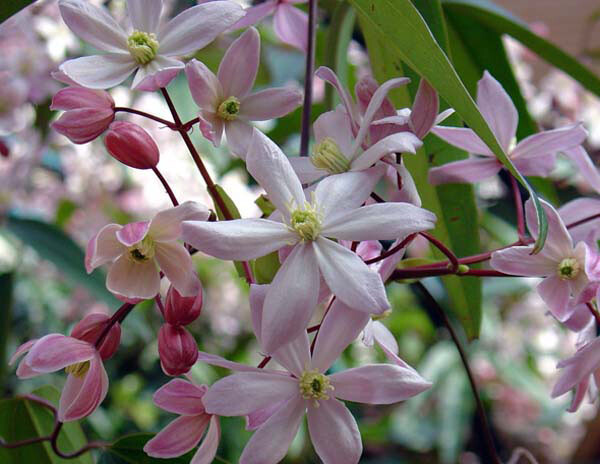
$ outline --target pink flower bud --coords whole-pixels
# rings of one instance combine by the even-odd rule
[[[170,324],[184,326],[189,324],[198,318],[201,312],[203,299],[201,286],[196,296],[188,297],[184,297],[172,286],[170,286],[166,298],[164,316],[166,322]]]
[[[68,87],[61,90],[54,95],[50,110],[64,110],[65,112],[59,119],[51,124],[56,131],[69,138],[73,143],[80,144],[86,143],[96,138],[105,131],[114,119],[114,102],[111,96],[105,91],[87,89],[82,87]]]
[[[131,167],[139,169],[150,169],[155,167],[159,160],[159,149],[152,137],[143,128],[136,124],[124,121],[116,121],[111,124],[104,140],[108,152],[115,158],[124,164]]]
[[[0,155],[5,158],[8,158],[10,154],[10,150],[8,146],[3,139],[0,139]]]
[[[91,313],[76,324],[71,333],[72,337],[85,341],[94,345],[105,329],[110,319],[110,316],[100,313]],[[116,351],[120,343],[121,331],[119,323],[115,323],[108,332],[98,350],[103,360],[109,359]]]
[[[165,323],[160,329],[158,337],[158,349],[162,367],[164,372],[168,375],[175,376],[187,373],[195,363],[198,357],[198,348],[195,339],[185,328]]]
[[[364,113],[379,85],[372,77],[364,77],[357,82],[355,86],[355,92],[360,111]],[[386,97],[383,100],[374,120],[380,119],[387,116],[393,116],[397,114],[394,107],[390,100]]]

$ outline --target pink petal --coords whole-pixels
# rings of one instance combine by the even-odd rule
[[[258,69],[260,58],[260,36],[255,28],[250,28],[233,42],[226,52],[221,61],[217,76],[223,87],[223,94],[226,98],[230,96],[235,96],[239,98],[246,96],[253,87]]]
[[[329,67],[321,66],[316,70],[315,75],[329,83],[335,87],[346,111],[350,124],[353,124],[352,129],[353,133],[358,133],[357,121],[359,121],[358,111],[347,90],[339,81],[337,76]],[[315,126],[315,138],[320,141],[320,138],[317,134],[317,130]]]
[[[252,125],[241,120],[234,120],[224,125],[227,139],[227,144],[232,153],[244,160],[246,159],[246,155],[248,151],[253,131]]]
[[[78,84],[91,89],[104,89],[116,86],[124,81],[138,66],[130,54],[114,54],[86,56],[66,61],[61,64],[60,68],[67,76]]]
[[[338,398],[349,401],[373,404],[391,404],[408,399],[430,388],[432,384],[423,379],[415,370],[390,364],[371,364],[335,373],[329,377],[335,389],[333,393]]]
[[[522,276],[544,277],[556,274],[558,264],[555,260],[542,253],[534,255],[532,254],[533,246],[518,246],[502,250],[497,251],[492,254],[490,265],[494,269],[507,274]]]
[[[423,77],[420,81],[417,93],[415,97],[413,107],[411,112],[410,121],[411,126],[415,134],[418,138],[423,139],[435,124],[439,109],[439,99],[436,91]]]
[[[289,160],[296,174],[301,182],[307,184],[311,184],[317,180],[321,178],[329,175],[329,172],[325,170],[316,168],[309,157],[301,157],[297,156],[295,157],[290,157]]]
[[[271,88],[253,93],[243,98],[240,103],[240,108],[239,117],[251,121],[259,121],[268,120],[281,117],[286,115],[299,107],[302,102],[302,91],[293,87],[283,87],[279,88]]]
[[[528,157],[520,157],[514,158],[512,159],[514,167],[522,174],[528,176],[534,176],[547,177],[554,169],[556,165],[556,154],[549,154],[544,156]]]
[[[558,261],[570,256],[573,252],[573,242],[561,218],[556,210],[547,202],[543,200],[541,201],[548,223],[548,233],[542,253]],[[525,204],[526,221],[528,229],[533,237],[537,239],[538,233],[538,226],[536,212],[532,200],[528,199]]]
[[[566,410],[569,412],[576,412],[579,407],[583,401],[588,390],[591,378],[591,376],[587,376],[576,386],[576,390],[574,395],[570,407]]]
[[[354,136],[351,127],[351,121],[345,109],[339,104],[335,110],[326,112],[320,115],[314,123],[313,126],[315,141],[317,144],[327,137],[333,138],[343,154],[346,158],[350,159],[352,155],[352,143]]]
[[[160,45],[159,54],[168,56],[179,55],[185,55],[205,47],[218,36],[244,16],[244,11],[238,4],[228,1],[216,1],[199,5],[186,9],[162,27],[158,35],[158,40]]]
[[[582,348],[578,350],[576,354],[569,358],[558,363],[557,367],[564,368],[560,376],[553,389],[551,395],[554,398],[562,395],[577,385],[586,377],[590,375],[597,369],[600,364],[600,338],[596,338]]]
[[[369,269],[357,255],[337,243],[320,236],[314,243],[314,248],[321,272],[328,286],[334,294],[351,308],[369,313],[381,313],[390,308],[381,278],[377,273]]]
[[[278,271],[266,295],[264,306],[261,334],[261,341],[266,352],[270,354],[275,352],[283,345],[299,337],[306,328],[311,318],[317,303],[319,280],[318,266],[311,242],[297,245]]]
[[[150,225],[150,221],[144,221],[142,222],[137,222],[128,224],[119,229],[115,234],[117,239],[120,243],[126,247],[132,246],[142,241],[148,232]]]
[[[552,130],[547,131],[532,135],[519,142],[511,154],[513,158],[542,156],[555,153],[581,145],[584,141],[587,135],[586,131],[580,123],[575,125],[567,126]]]
[[[431,132],[451,145],[462,149],[470,153],[483,155],[484,156],[495,157],[495,156],[486,145],[471,129],[455,127],[436,126],[431,129]]]
[[[31,348],[38,340],[39,339],[32,339],[20,345],[11,357],[9,361],[9,365],[13,365],[22,355],[28,352]]]
[[[290,5],[283,3],[279,3],[274,14],[274,25],[275,33],[281,41],[305,52],[306,52],[308,44],[308,15],[304,12]]]
[[[195,416],[183,416],[176,419],[170,423],[144,446],[144,450],[150,457],[165,458],[171,458],[181,456],[197,446],[201,439],[212,416],[205,414]]]
[[[209,218],[210,212],[205,205],[191,201],[187,201],[177,206],[157,213],[150,223],[149,231],[154,241],[171,241],[179,239],[181,234],[181,223],[184,221],[204,221]]]
[[[60,12],[64,21],[73,32],[84,40],[100,50],[111,52],[127,52],[127,36],[123,30],[119,25],[107,12],[104,8],[99,8],[87,1],[81,0],[60,0],[59,5]]]
[[[297,432],[306,409],[306,401],[297,394],[268,419],[254,434],[247,444],[240,458],[240,464],[259,464],[276,463],[283,459],[286,454],[289,447]]]
[[[203,63],[193,58],[185,67],[186,76],[188,80],[190,91],[195,102],[201,109],[215,111],[223,98],[226,98],[223,93],[222,86],[215,74]]]
[[[255,411],[246,416],[246,430],[256,430],[263,424],[278,410],[288,401],[282,401],[284,402],[272,403],[264,408]]]
[[[373,321],[372,328],[374,339],[384,350],[384,351],[393,353],[397,356],[399,349],[396,339],[390,331],[385,325],[378,321]]]
[[[573,308],[569,307],[570,289],[569,283],[561,279],[555,274],[546,278],[537,286],[537,290],[540,296],[548,306],[553,316],[561,322],[567,320],[571,315],[573,311]]]
[[[208,140],[212,142],[215,147],[220,146],[224,128],[224,124],[223,120],[208,110],[200,110],[199,115],[199,126],[203,136]]]
[[[116,239],[116,232],[120,230],[122,226],[115,224],[109,224],[105,226],[89,241],[86,249],[85,264],[87,272],[90,273],[96,268],[115,259],[126,250],[122,244]]]
[[[309,406],[307,415],[310,437],[316,452],[323,462],[327,463],[350,464],[358,463],[362,453],[362,444],[360,432],[353,416],[343,403],[335,399],[319,401],[319,407]]]
[[[245,372],[262,373],[266,372],[271,374],[284,376],[288,378],[288,374],[282,371],[260,368],[230,361],[217,355],[212,354],[199,351],[198,361],[236,371],[237,372]]]
[[[486,70],[482,78],[478,83],[477,94],[477,104],[481,112],[493,131],[503,149],[507,152],[513,137],[515,137],[518,121],[518,114],[516,109],[510,98],[499,82],[490,75]]]
[[[391,201],[410,203],[420,207],[422,202],[417,189],[413,178],[408,170],[403,163],[401,164],[395,164],[391,167],[397,172],[392,172],[397,179],[398,174],[400,177],[401,185],[401,189],[392,195]]]
[[[88,372],[82,377],[77,377],[73,375],[69,375],[62,392],[59,403],[58,414],[58,420],[65,422],[78,420],[93,413],[104,399],[108,391],[108,377],[98,353],[95,357],[90,360],[90,366]]]
[[[240,372],[221,379],[211,386],[202,399],[208,413],[224,416],[244,416],[275,402],[287,400],[299,395],[298,381],[290,377],[263,372]]]
[[[77,339],[59,334],[49,334],[38,340],[31,348],[24,360],[26,364],[34,370],[40,373],[45,373],[54,372],[70,365],[88,361],[95,357],[98,353],[92,344]]]
[[[585,149],[581,145],[563,150],[563,152],[575,165],[583,178],[589,186],[598,193],[600,193],[600,174],[597,167],[590,158]]]
[[[160,274],[153,259],[142,263],[137,263],[126,254],[118,258],[111,266],[108,272],[106,283],[107,289],[113,293],[120,295],[126,298],[130,298],[151,299],[160,291]]]
[[[182,224],[182,239],[201,251],[221,259],[234,260],[244,260],[253,259],[267,254],[293,242],[296,238],[296,234],[290,231],[284,224],[264,219],[241,219],[237,220],[213,222],[197,221],[187,221]]]
[[[201,445],[195,454],[190,464],[211,464],[215,458],[218,448],[220,437],[220,425],[218,416],[212,416],[209,425],[208,431]]]
[[[264,18],[268,15],[274,12],[276,8],[278,0],[268,0],[264,2],[255,6],[250,7],[245,10],[245,16],[232,26],[231,30],[235,30],[251,26],[255,24]]]
[[[199,415],[205,412],[202,398],[208,388],[205,386],[198,386],[188,381],[181,379],[173,379],[155,392],[153,396],[154,404],[160,408],[173,413],[181,415]]]
[[[501,170],[502,166],[495,158],[484,158],[472,157],[467,159],[448,163],[442,166],[429,169],[429,182],[434,185],[450,183],[474,183],[488,178],[496,174]]]
[[[135,90],[153,92],[165,87],[177,76],[180,71],[184,69],[185,64],[177,59],[161,56],[157,56],[149,63],[143,67],[139,68],[132,82],[131,88]]]
[[[352,171],[366,169],[385,156],[395,153],[410,153],[415,154],[418,149],[422,146],[422,142],[413,134],[408,132],[399,132],[390,135],[380,140],[373,145],[357,157],[352,163]]]
[[[143,31],[149,33],[156,33],[160,22],[163,5],[162,0],[127,0],[127,8],[134,30]]]
[[[184,246],[176,242],[166,243],[168,242],[156,243],[155,254],[155,258],[160,268],[178,292],[184,297],[192,297],[197,295],[199,286],[195,268],[190,255]]]
[[[595,198],[578,198],[565,204],[559,208],[559,212],[564,224],[569,225],[577,222],[588,217],[600,214],[600,200]],[[568,229],[575,243],[587,239],[591,233],[592,239],[595,242],[597,233],[600,232],[600,218],[598,218]]]

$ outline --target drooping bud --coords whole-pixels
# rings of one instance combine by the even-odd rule
[[[189,324],[198,318],[201,312],[203,300],[202,289],[203,288],[199,287],[198,295],[190,297],[184,297],[171,285],[167,293],[165,304],[165,308],[164,317],[166,322],[170,324],[184,326]]]
[[[104,140],[107,150],[113,157],[129,167],[140,169],[152,169],[158,164],[159,158],[159,150],[153,138],[143,128],[136,124],[125,121],[115,121],[110,126]]]
[[[185,328],[165,323],[160,329],[158,337],[158,347],[161,363],[163,370],[167,375],[176,376],[187,373],[195,363],[198,357],[198,348],[195,339]]]
[[[0,139],[0,156],[5,157],[3,158],[8,158],[10,154],[10,150],[8,146],[3,139]]]
[[[96,343],[98,339],[104,331],[110,319],[108,315],[100,313],[91,313],[84,317],[81,321],[76,324],[71,333],[72,337],[85,341],[92,344]],[[115,323],[106,335],[98,350],[103,360],[109,359],[116,351],[120,343],[121,331],[119,323]]]
[[[96,138],[106,130],[114,119],[114,102],[111,96],[105,91],[88,89],[81,87],[68,87],[61,90],[54,95],[50,109],[66,111],[59,119],[51,124],[56,131],[70,139],[73,143],[80,144],[86,143]]]

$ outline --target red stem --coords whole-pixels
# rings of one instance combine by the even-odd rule
[[[459,263],[458,259],[454,253],[446,247],[443,243],[433,236],[425,232],[422,232],[419,234],[425,238],[446,256],[448,257],[450,269],[454,272],[458,271]]]
[[[160,123],[168,127],[173,130],[177,130],[176,125],[171,122],[151,114],[138,110],[132,108],[124,107],[114,107],[115,114],[117,112],[125,112],[142,116]]]
[[[307,52],[305,68],[304,97],[302,116],[301,135],[300,156],[308,156],[310,134],[313,84],[315,56],[316,28],[316,22],[317,0],[309,0],[308,15],[308,36]]]
[[[165,189],[171,201],[174,206],[178,206],[179,204],[170,186],[166,180],[162,175],[158,169],[157,167],[153,167],[152,169],[155,174],[158,178]]]
[[[525,237],[525,219],[522,199],[518,183],[514,176],[510,175],[511,184],[517,217],[517,224],[518,236],[521,241]]]

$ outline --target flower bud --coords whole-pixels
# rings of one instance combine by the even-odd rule
[[[94,345],[104,331],[110,319],[110,316],[100,313],[91,313],[76,324],[71,333],[72,337],[85,341]],[[103,360],[109,359],[116,351],[120,343],[121,331],[119,323],[115,323],[106,335],[98,350]]]
[[[198,318],[201,312],[203,300],[202,290],[201,286],[196,296],[188,297],[184,297],[171,285],[166,296],[164,316],[166,322],[170,324],[184,326],[189,324]]]
[[[8,158],[10,155],[10,150],[8,146],[3,139],[0,138],[0,155],[5,158]]]
[[[104,140],[106,148],[111,155],[124,164],[130,167],[140,169],[149,169],[153,168],[158,164],[159,158],[159,149],[152,137],[143,128],[136,124],[124,121],[116,121],[111,124]]]
[[[167,375],[176,376],[187,373],[195,363],[198,357],[198,348],[195,339],[185,328],[165,323],[160,329],[158,337],[158,347],[161,363],[163,370]]]
[[[68,87],[61,90],[54,95],[50,109],[66,111],[59,119],[51,124],[56,131],[69,138],[73,143],[80,144],[86,143],[96,138],[105,131],[114,119],[114,102],[111,96],[105,91],[87,89],[82,87]]]

